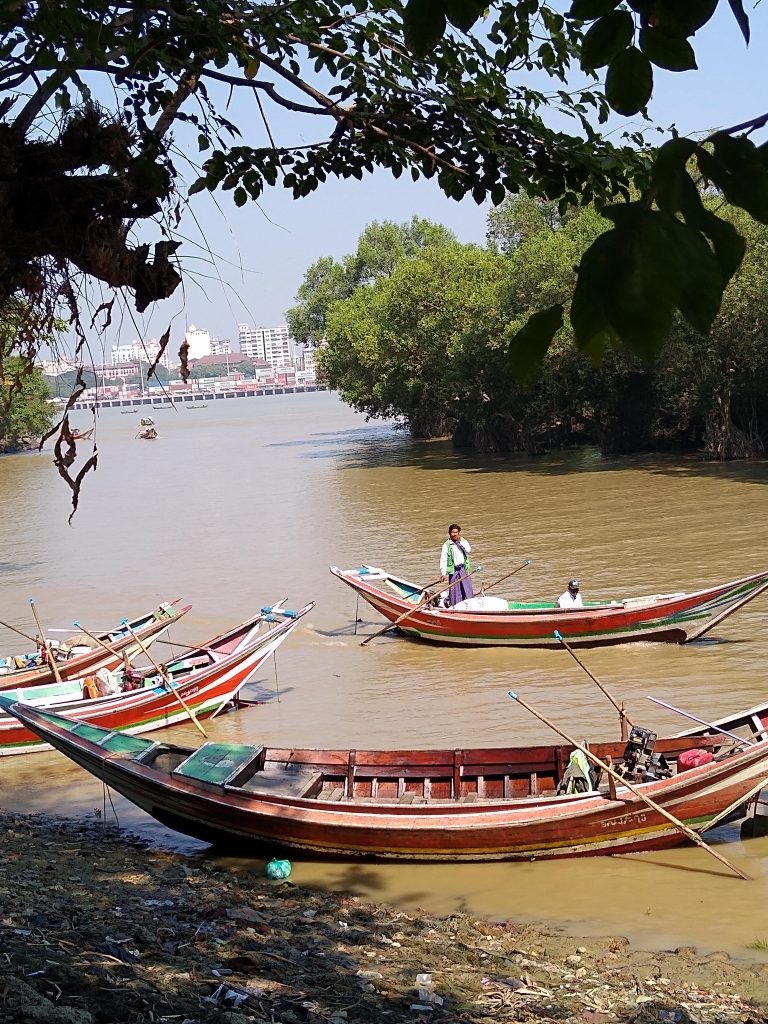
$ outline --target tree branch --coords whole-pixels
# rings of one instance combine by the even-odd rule
[[[292,111],[316,115],[316,114],[331,115],[334,113],[325,106],[312,107],[292,101],[282,96],[277,92],[273,83],[256,80],[250,80],[228,75],[211,69],[201,70],[201,77],[214,79],[236,87],[249,87],[255,90],[263,90],[276,103]]]

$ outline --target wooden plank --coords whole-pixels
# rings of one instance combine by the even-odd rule
[[[461,794],[461,781],[463,770],[464,752],[461,750],[454,750],[453,776],[452,793],[454,799],[458,799]]]

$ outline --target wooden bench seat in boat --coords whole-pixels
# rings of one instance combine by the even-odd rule
[[[256,771],[245,781],[236,787],[229,786],[256,795],[260,793],[297,798],[307,798],[317,796],[322,788],[323,776],[321,772],[298,765],[267,763],[264,767]]]

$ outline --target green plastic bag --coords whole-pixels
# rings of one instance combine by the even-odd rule
[[[271,879],[284,879],[289,877],[292,870],[292,866],[290,861],[286,859],[280,859],[274,858],[266,864],[265,871],[266,876]]]

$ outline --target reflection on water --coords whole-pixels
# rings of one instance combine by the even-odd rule
[[[701,586],[764,569],[768,462],[710,465],[691,458],[602,458],[593,450],[553,454],[542,459],[478,457],[441,442],[416,442],[386,424],[366,423],[326,393],[211,403],[191,418],[186,410],[157,410],[158,441],[151,446],[136,441],[134,420],[107,409],[97,422],[99,470],[85,481],[80,510],[68,526],[69,498],[46,453],[0,459],[0,619],[33,634],[30,597],[47,626],[67,630],[76,618],[94,630],[180,595],[194,610],[170,632],[175,641],[197,644],[281,596],[298,606],[313,598],[318,606],[248,688],[264,705],[216,719],[209,729],[214,739],[316,746],[462,746],[551,740],[541,725],[505,697],[511,687],[569,731],[590,739],[617,737],[616,713],[566,652],[504,649],[446,649],[390,636],[359,646],[382,621],[327,571],[328,565],[382,564],[422,584],[434,579],[447,523],[460,521],[488,583],[529,557],[534,563],[510,580],[509,597],[554,599],[571,576],[579,576],[585,596],[611,598]],[[730,877],[700,850],[684,848],[657,855],[549,863],[469,865],[350,864],[293,859],[298,884],[327,886],[444,913],[460,906],[479,915],[563,921],[582,932],[620,932],[648,945],[694,944],[740,952],[767,933],[758,910],[768,895],[768,839],[740,843],[732,825],[715,834],[727,856],[757,879],[749,884]],[[685,720],[648,702],[649,694],[706,719],[765,700],[766,595],[720,626],[705,642],[685,647],[645,644],[583,652],[582,659],[640,723],[667,733],[687,727]],[[53,753],[1,760],[3,809],[113,816],[113,807],[100,785]],[[165,830],[119,798],[112,798],[120,823],[176,850],[197,854],[205,847]],[[169,731],[175,740],[196,745],[200,735],[190,726]],[[12,635],[0,628],[1,650],[18,649]],[[232,870],[261,870],[262,861],[232,863]]]

